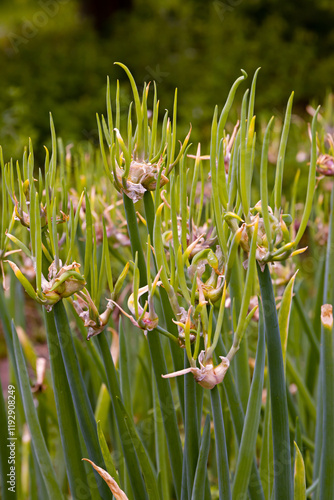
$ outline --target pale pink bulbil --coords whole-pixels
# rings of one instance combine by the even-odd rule
[[[334,157],[328,154],[323,154],[325,155],[320,155],[317,160],[317,169],[318,173],[319,173],[326,176],[333,176],[334,174]]]
[[[196,367],[190,367],[179,371],[164,375],[161,376],[164,378],[171,378],[189,373],[192,373],[197,383],[203,387],[209,389],[213,389],[217,384],[222,382],[229,367],[230,363],[228,358],[221,356],[220,355],[221,363],[215,367],[212,362],[212,360],[203,364],[204,359],[205,355],[205,351],[201,351],[198,358],[200,368]]]

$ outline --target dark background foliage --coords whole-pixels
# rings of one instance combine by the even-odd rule
[[[121,61],[130,67],[138,83],[156,79],[162,109],[171,108],[175,86],[179,88],[179,115],[181,132],[186,131],[190,120],[193,126],[193,141],[208,139],[214,104],[223,105],[232,82],[239,76],[241,67],[251,76],[258,65],[262,68],[259,76],[256,109],[260,117],[267,118],[273,114],[281,116],[291,91],[295,91],[294,112],[305,117],[305,107],[310,101],[323,102],[334,73],[334,5],[330,0],[294,2],[274,0],[212,0],[166,0],[115,0],[111,2],[88,0],[2,0],[0,7],[0,143],[4,148],[6,158],[20,156],[28,136],[32,137],[37,151],[50,142],[48,113],[52,110],[58,134],[67,142],[89,140],[95,142],[97,138],[95,112],[104,112],[106,75],[110,76],[113,86],[116,79],[126,80],[124,73],[113,65],[113,61]],[[130,92],[128,82],[123,86],[124,104],[128,104]]]

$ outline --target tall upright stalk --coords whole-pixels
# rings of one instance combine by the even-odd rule
[[[118,432],[121,437],[121,444],[124,457],[129,473],[129,478],[131,486],[134,492],[136,491],[143,499],[146,498],[145,488],[135,449],[132,443],[127,427],[126,422],[121,414],[117,399],[121,401],[121,395],[116,371],[105,334],[104,332],[97,340],[99,346],[105,369],[108,389],[116,422]]]
[[[231,493],[229,473],[229,469],[224,424],[221,401],[218,386],[212,389],[210,394],[215,434],[216,444],[216,451],[217,469],[219,493],[219,497],[227,500],[231,498]]]
[[[168,450],[171,462],[171,466],[177,498],[179,498],[181,493],[182,473],[182,449],[178,431],[177,422],[171,390],[170,386],[170,382],[161,378],[161,374],[166,373],[167,369],[160,338],[156,331],[148,332],[147,336],[154,373],[156,378],[158,394],[167,441]],[[137,221],[133,202],[124,194],[123,198],[126,209],[126,214],[133,258],[138,254],[138,266],[140,273],[141,286],[146,286],[146,266],[142,246],[140,241]]]
[[[90,490],[87,481],[87,477],[82,459],[83,455],[81,449],[75,413],[65,369],[61,353],[56,347],[54,342],[57,337],[57,333],[53,311],[48,313],[44,311],[44,316],[46,327],[48,347],[50,354],[50,365],[59,426],[60,430],[60,435],[64,451],[64,455],[71,492],[74,500],[79,499],[84,491],[88,500],[90,497]]]
[[[72,336],[63,302],[58,302],[54,308],[55,321],[58,338],[70,389],[80,427],[89,455],[90,459],[105,468],[104,461],[98,442],[97,428],[94,416],[85,386],[84,381],[76,354]],[[111,493],[105,482],[101,480],[97,473],[95,474],[96,479],[101,496],[106,499],[111,498]]]
[[[265,322],[267,350],[268,354],[268,366],[270,385],[273,441],[274,461],[275,472],[274,479],[274,496],[275,500],[292,500],[293,496],[293,492],[291,468],[291,458],[288,414],[284,368],[280,334],[275,299],[272,282],[268,265],[265,265],[263,272],[258,264],[257,265]]]
[[[161,288],[160,293],[161,303],[164,314],[167,329],[177,337],[177,329],[175,324],[173,321],[173,312],[165,290]],[[154,206],[151,193],[147,191],[144,195],[144,206],[148,232],[152,242],[154,239],[153,231],[154,227]],[[173,342],[169,342],[175,371],[183,369],[183,362],[179,347]],[[182,412],[184,415],[184,380],[180,376],[177,380],[178,393]]]
[[[333,473],[334,467],[334,449],[333,445],[334,439],[334,358],[333,323],[331,327],[323,323],[321,331],[321,359],[322,401],[322,445],[321,458],[320,481],[320,499],[325,498],[334,498],[334,477]],[[329,231],[327,247],[324,294],[324,304],[328,304],[334,307],[334,293],[333,289],[334,285],[334,187],[332,187],[331,200],[331,214],[329,224]],[[320,414],[318,418],[321,418]]]

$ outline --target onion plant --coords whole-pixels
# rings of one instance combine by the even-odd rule
[[[225,499],[325,499],[334,498],[333,464],[334,408],[333,304],[334,192],[333,187],[334,139],[317,128],[326,128],[326,120],[315,109],[309,133],[309,161],[295,177],[291,193],[285,188],[284,173],[294,94],[290,94],[282,127],[274,127],[274,116],[261,131],[254,114],[257,73],[242,97],[239,120],[233,125],[229,116],[238,90],[247,78],[245,70],[234,83],[221,110],[214,108],[210,145],[190,145],[191,130],[179,139],[177,124],[177,91],[171,118],[167,110],[161,118],[156,85],[145,83],[140,93],[128,67],[116,62],[127,75],[133,95],[125,124],[121,119],[120,87],[117,81],[115,98],[108,78],[105,117],[97,115],[100,149],[96,152],[91,145],[65,148],[50,117],[52,150],[45,149],[45,165],[35,165],[32,142],[24,151],[22,161],[5,163],[0,149],[2,212],[0,242],[2,285],[0,293],[0,315],[11,367],[10,380],[17,392],[16,441],[16,490],[12,492],[2,478],[2,497],[7,498],[178,500]],[[36,344],[28,335],[38,318],[43,318],[48,366],[39,357]],[[316,290],[308,282],[305,261],[323,255],[323,263],[313,273],[319,285]],[[320,216],[324,229],[325,252],[311,235]],[[8,423],[3,397],[0,404],[1,439],[6,442]],[[0,456],[1,477],[7,478],[9,464],[2,446]],[[308,178],[304,199],[297,188],[302,176]],[[271,161],[276,143],[275,166]]]

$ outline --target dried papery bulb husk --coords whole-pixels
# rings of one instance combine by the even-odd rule
[[[106,483],[110,489],[116,500],[128,500],[127,496],[124,492],[119,486],[113,477],[106,471],[102,468],[98,466],[93,462],[89,459],[83,458],[82,460],[89,462],[101,477]]]
[[[329,329],[333,329],[333,308],[331,304],[325,304],[321,306],[321,321],[323,325]]]
[[[47,363],[45,358],[41,357],[38,357],[36,361],[36,382],[32,389],[32,392],[38,392],[43,390],[47,388],[44,384],[44,381]]]
[[[159,174],[163,161],[161,158],[157,163],[152,164],[144,161],[131,161],[128,177],[126,179],[125,186],[123,183],[123,170],[118,167],[116,171],[119,183],[122,187],[122,191],[135,203],[143,198],[145,191],[155,191]],[[169,182],[167,177],[162,172],[160,179],[160,188],[167,184]]]
[[[115,308],[115,304],[114,299],[117,299],[122,287],[129,268],[129,263],[127,263],[116,281],[113,292],[111,294],[112,299],[107,299],[107,305],[104,312],[100,313],[98,308],[95,304],[87,290],[84,292],[76,295],[75,300],[73,300],[73,306],[77,313],[84,323],[84,326],[88,328],[87,339],[88,340],[92,337],[97,335],[103,331],[107,325],[110,317]]]
[[[82,320],[84,322],[84,326],[87,327],[87,340],[101,333],[105,328],[108,322],[110,316],[115,307],[111,300],[107,300],[107,306],[104,312],[94,319],[91,316],[88,303],[80,297],[78,295],[76,299],[72,303],[75,310],[78,315]]]

